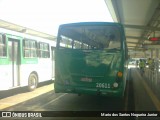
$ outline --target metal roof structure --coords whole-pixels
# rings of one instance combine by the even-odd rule
[[[18,25],[17,25],[13,23],[8,22],[3,20],[0,20],[0,27],[5,29],[12,30],[18,32],[23,33],[34,36],[44,38],[46,39],[55,41],[56,37],[57,36],[55,36],[41,32],[28,28]]]
[[[147,51],[145,50],[147,49],[142,46],[153,45],[157,44],[156,45],[160,44],[160,42],[155,42],[149,41],[149,37],[160,37],[160,0],[105,0],[105,2],[109,10],[114,21],[114,22],[118,22],[124,25],[126,35],[127,45],[130,52],[137,53],[137,51]],[[139,55],[142,56],[142,54]],[[137,56],[138,58],[138,53]]]

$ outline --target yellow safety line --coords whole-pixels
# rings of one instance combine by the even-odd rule
[[[141,81],[145,89],[153,102],[158,111],[160,111],[160,102],[156,96],[152,91],[150,88],[143,79]],[[137,71],[136,71],[139,76],[141,77],[138,73]]]
[[[125,105],[124,110],[127,111],[128,107],[128,98],[129,92],[128,94],[129,90],[129,81],[128,79],[128,84],[126,90],[125,103]]]

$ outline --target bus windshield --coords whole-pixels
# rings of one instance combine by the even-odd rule
[[[60,47],[65,47],[75,49],[115,49],[113,48],[118,49],[120,50],[121,46],[121,42],[120,31],[119,27],[115,26],[107,25],[72,25],[68,26],[64,26],[60,27],[59,31],[59,35],[58,38],[59,42],[58,43]]]

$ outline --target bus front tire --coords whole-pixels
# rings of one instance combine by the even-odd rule
[[[37,88],[38,82],[38,78],[36,74],[32,73],[31,73],[28,79],[28,90],[31,91],[35,90]]]

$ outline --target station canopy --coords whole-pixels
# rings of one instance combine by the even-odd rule
[[[114,21],[114,22],[118,22],[124,25],[126,35],[127,45],[130,53],[134,52],[134,55],[135,55],[141,52],[139,51],[143,51],[143,52],[149,49],[149,47],[147,47],[152,45],[154,47],[153,45],[160,45],[160,0],[105,0],[105,2],[107,6]],[[133,57],[140,57],[144,55],[140,54],[139,56],[135,56]]]
[[[44,38],[46,39],[55,41],[56,37],[57,36],[55,36],[41,32],[28,28],[22,26],[12,23],[2,20],[0,20],[0,27],[5,29],[12,30],[18,32],[23,33],[34,36]]]

